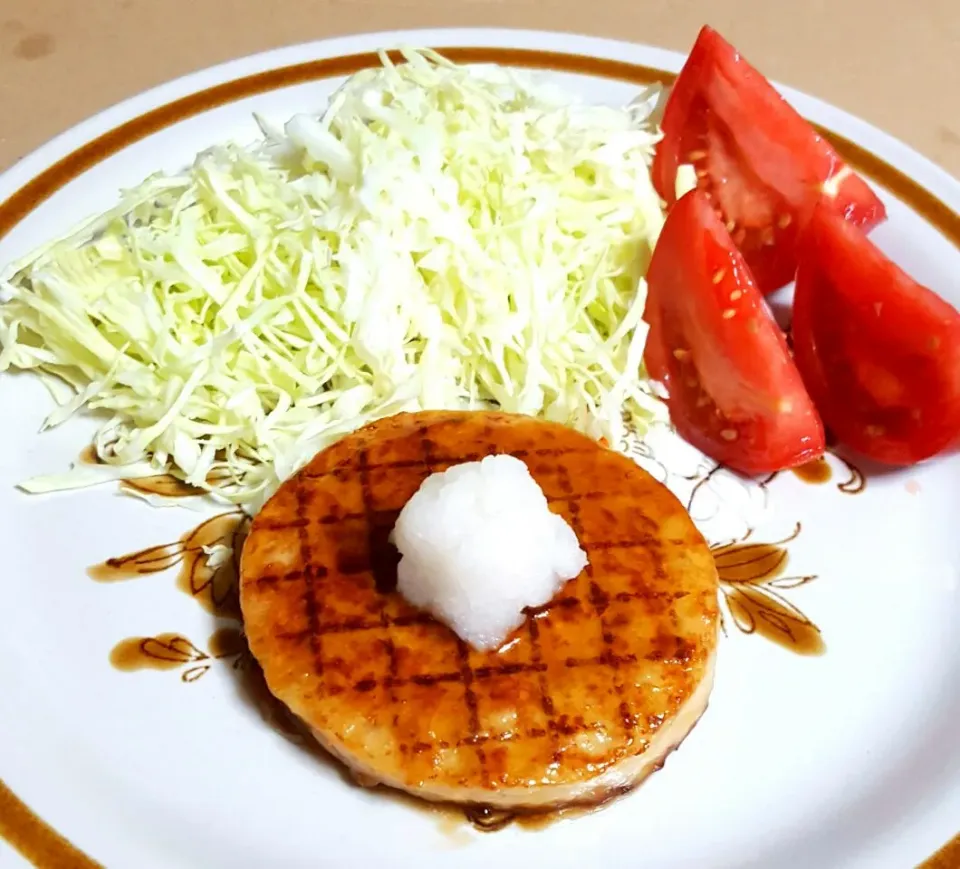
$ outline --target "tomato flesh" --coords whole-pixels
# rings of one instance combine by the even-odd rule
[[[768,294],[794,278],[799,235],[820,198],[826,197],[835,211],[866,230],[885,219],[885,207],[869,186],[849,169],[836,152],[733,47],[709,27],[704,27],[673,87],[662,121],[663,138],[658,146],[653,166],[654,186],[670,207],[675,200],[675,181],[679,164],[690,163],[696,167],[699,188],[710,199],[746,260],[761,291]]]
[[[772,318],[744,260],[704,193],[695,190],[680,199],[669,213],[647,272],[648,298],[644,317],[650,327],[643,361],[650,376],[666,385],[671,420],[679,433],[694,446],[726,466],[748,474],[767,473],[802,464],[824,454],[824,429],[788,351],[784,335]]]
[[[950,304],[909,277],[859,231],[825,207],[815,210],[801,247],[794,306],[793,337],[796,362],[824,421],[842,443],[879,462],[896,465],[910,465],[960,444],[960,315]]]

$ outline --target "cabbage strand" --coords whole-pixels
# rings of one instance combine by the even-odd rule
[[[402,410],[491,407],[544,417],[619,443],[625,418],[642,429],[661,410],[642,378],[644,274],[664,218],[648,172],[657,133],[642,107],[613,108],[582,105],[501,67],[459,67],[430,52],[406,51],[404,63],[358,72],[335,94],[322,117],[297,115],[253,145],[213,147],[179,175],[153,177],[125,195],[116,208],[8,269],[0,290],[0,368],[34,369],[67,382],[75,394],[46,420],[55,426],[83,407],[111,414],[96,438],[97,453],[109,466],[134,465],[140,474],[166,471],[251,510],[319,449],[360,425]],[[34,484],[33,491],[80,485],[64,473]]]

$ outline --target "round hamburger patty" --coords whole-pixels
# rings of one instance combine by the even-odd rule
[[[712,682],[718,627],[717,576],[710,550],[676,497],[632,461],[563,426],[496,412],[423,412],[384,419],[338,441],[280,487],[253,522],[242,554],[240,594],[247,638],[271,691],[364,783],[382,783],[427,799],[530,809],[599,802],[641,782],[687,734],[705,709]],[[522,458],[555,510],[571,524],[589,558],[589,566],[548,604],[534,610],[498,651],[475,652],[446,627],[410,605],[395,589],[398,554],[387,540],[400,510],[429,474],[500,452]]]

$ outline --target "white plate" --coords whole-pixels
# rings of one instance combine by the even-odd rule
[[[482,835],[393,799],[349,785],[337,770],[265,725],[229,658],[194,660],[167,672],[117,672],[107,657],[121,638],[176,632],[191,639],[201,657],[216,623],[191,597],[176,590],[175,570],[113,585],[92,582],[84,568],[104,558],[177,538],[197,522],[197,513],[155,510],[110,488],[32,499],[12,488],[24,476],[66,467],[86,441],[91,424],[82,420],[38,438],[36,431],[50,401],[31,377],[0,377],[0,550],[3,554],[3,623],[0,635],[0,776],[19,797],[77,846],[109,867],[300,867],[366,865],[471,866],[508,865],[689,867],[906,867],[931,854],[960,828],[960,543],[960,457],[901,472],[869,475],[864,493],[854,496],[837,490],[847,471],[834,457],[832,483],[814,487],[786,474],[767,486],[768,508],[758,511],[763,492],[716,478],[700,490],[694,511],[715,543],[755,526],[754,540],[770,542],[803,528],[789,548],[791,574],[817,574],[817,580],[780,592],[819,626],[828,649],[822,657],[802,657],[734,627],[722,642],[718,679],[709,712],[663,773],[603,811],[534,831],[514,828]],[[255,136],[254,109],[276,119],[321,107],[338,78],[274,89],[205,111],[134,142],[57,190],[0,241],[0,263],[8,261],[84,216],[112,204],[117,190],[158,169],[177,169],[211,142]],[[3,199],[66,155],[133,117],[196,91],[268,69],[404,43],[538,49],[618,61],[676,71],[683,57],[650,48],[564,35],[513,31],[440,31],[355,37],[278,50],[197,73],[125,102],[78,126],[19,163],[0,180]],[[890,218],[873,237],[914,276],[960,302],[960,251],[909,206],[884,193]],[[903,145],[843,112],[803,95],[785,91],[801,112],[895,166],[955,212],[960,211],[960,184]],[[624,102],[636,85],[605,76],[559,73],[549,75],[594,101]],[[0,844],[0,865],[17,864],[13,851]]]

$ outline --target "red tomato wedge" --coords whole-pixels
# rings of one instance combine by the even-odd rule
[[[773,319],[745,263],[722,222],[702,192],[693,191],[680,199],[669,213],[647,273],[648,297],[644,317],[650,326],[644,359],[649,376],[667,386],[670,417],[678,432],[693,445],[722,464],[748,474],[768,473],[798,465],[821,456],[825,449],[824,429],[789,353],[783,334]]]
[[[792,329],[795,358],[807,387],[827,426],[839,440],[876,461],[896,465],[910,465],[960,444],[960,315],[951,305],[904,273],[856,228],[834,214],[829,206],[816,209],[801,245]]]
[[[820,136],[740,54],[715,31],[704,26],[675,84],[666,105],[662,125],[664,136],[657,149],[653,167],[654,186],[670,207],[675,200],[675,181],[679,164],[690,163],[696,167],[699,188],[709,197],[744,256],[760,289],[767,294],[794,279],[799,234],[822,195],[826,195],[835,211],[866,230],[885,219],[885,207],[868,185],[850,170],[829,143]]]

